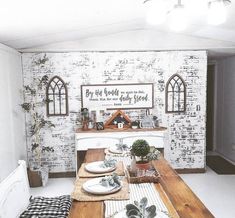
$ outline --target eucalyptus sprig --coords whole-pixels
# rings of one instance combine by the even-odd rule
[[[128,144],[124,144],[120,143],[121,144],[116,144],[117,149],[121,151],[125,151],[129,149],[127,145]]]
[[[161,153],[158,149],[154,148],[151,148],[152,150],[151,149],[149,154],[146,155],[148,156],[146,156],[149,161],[153,160],[157,160],[160,159],[161,155]]]
[[[115,159],[109,158],[111,159],[105,159],[101,165],[100,166],[104,168],[109,167],[114,167],[115,166],[117,161]]]
[[[144,197],[139,201],[141,202],[135,201],[134,200],[134,204],[127,204],[126,207],[126,214],[128,218],[154,218],[156,215],[156,207],[157,206],[153,205],[147,207],[148,201],[146,197]]]
[[[100,183],[101,185],[106,187],[111,186],[116,187],[121,185],[120,179],[118,175],[115,173],[111,174],[113,175],[107,176],[101,179]]]

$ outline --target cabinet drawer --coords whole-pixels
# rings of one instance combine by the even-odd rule
[[[87,138],[77,139],[77,150],[84,150],[96,148],[107,148],[111,146],[119,143],[119,139],[114,138],[100,137],[94,137],[90,138]]]

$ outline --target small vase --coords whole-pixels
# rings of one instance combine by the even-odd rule
[[[135,172],[136,174],[136,161],[135,156],[132,156],[131,159],[130,172],[134,174]]]

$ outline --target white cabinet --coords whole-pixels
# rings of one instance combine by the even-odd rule
[[[154,146],[162,151],[164,150],[165,140],[166,128],[159,128],[155,129],[139,129],[135,130],[131,129],[125,130],[110,130],[110,129],[98,131],[93,130],[89,131],[78,131],[76,134],[76,153],[77,167],[78,169],[83,161],[85,153],[88,149],[103,148],[109,148],[109,147],[122,142],[122,143],[126,144],[130,147],[136,139],[144,139],[148,142],[150,146]]]
[[[135,130],[129,131],[122,131],[114,130],[112,131],[100,131],[84,132],[80,132],[76,133],[76,150],[79,151],[83,151],[88,149],[99,148],[107,148],[118,143],[122,142],[130,147],[135,140],[140,139],[144,139],[151,145],[149,146],[154,146],[157,148],[164,148],[164,140],[165,130],[160,131],[152,130],[154,131],[147,130],[149,131],[133,131]]]

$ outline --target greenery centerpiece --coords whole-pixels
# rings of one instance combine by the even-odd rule
[[[136,159],[137,168],[141,168],[145,169],[150,167],[149,161],[156,160],[158,160],[160,157],[161,152],[154,147],[150,147],[148,142],[146,140],[142,139],[137,139],[139,140],[134,141],[131,148],[131,154],[138,159]],[[140,166],[142,165],[143,167]]]

